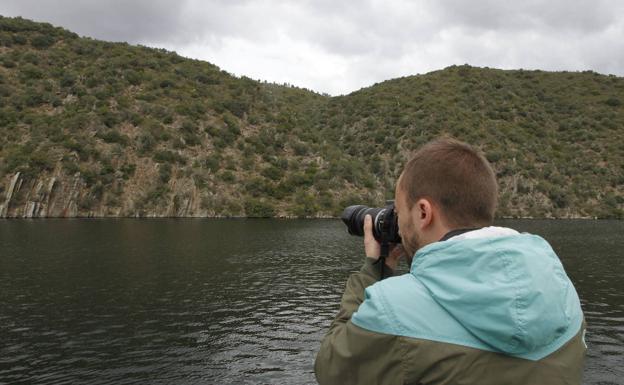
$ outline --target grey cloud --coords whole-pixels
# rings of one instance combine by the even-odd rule
[[[265,38],[269,35],[273,37],[280,20],[274,20],[270,9],[262,9],[255,2],[239,0],[218,0],[214,1],[188,0],[175,1],[169,0],[136,0],[132,1],[116,0],[105,1],[87,0],[80,1],[64,0],[52,0],[43,2],[34,0],[4,0],[0,6],[0,13],[9,16],[20,16],[59,25],[85,36],[112,41],[126,41],[132,43],[172,44],[181,46],[194,42],[214,44],[227,37],[236,37],[257,40]]]
[[[81,34],[107,40],[126,41],[171,49],[213,62],[226,70],[271,80],[285,81],[321,91],[342,93],[393,77],[425,72],[454,64],[467,64],[504,68],[538,68],[550,70],[591,70],[624,75],[624,2],[613,0],[576,1],[564,0],[538,1],[478,0],[372,0],[350,1],[322,0],[188,0],[82,1],[60,0],[2,0],[0,14],[11,16],[18,15],[59,25]],[[285,67],[292,79],[284,80]]]
[[[455,25],[462,25],[478,29],[501,30],[563,30],[584,33],[599,32],[621,18],[623,7],[621,2],[610,0],[580,1],[556,0],[545,1],[533,0],[518,1],[496,0],[471,1],[453,0],[443,0],[435,1],[431,0],[430,3],[446,21],[446,24]]]
[[[99,1],[88,0],[82,1],[52,0],[45,1],[27,0],[4,0],[0,6],[0,13],[10,16],[21,16],[62,26],[80,34],[101,39],[116,41],[127,41],[133,43],[141,42],[147,40],[166,40],[171,35],[176,33],[183,27],[184,21],[181,14],[183,7],[178,6],[172,7],[173,2],[165,0],[147,0],[125,1],[121,0]],[[184,4],[183,1],[176,4]]]
[[[434,21],[426,8],[417,3],[369,1],[355,2],[338,2],[341,6],[332,8],[327,1],[314,2],[305,2],[305,16],[299,19],[305,28],[296,28],[294,33],[301,38],[314,43],[327,52],[343,56],[400,55],[404,53],[405,44],[421,43],[425,44],[430,41],[436,32]]]

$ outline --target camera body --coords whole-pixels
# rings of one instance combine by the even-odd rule
[[[381,208],[373,208],[362,205],[355,205],[346,207],[341,216],[341,218],[347,227],[349,234],[360,236],[364,236],[364,219],[366,215],[371,215],[373,223],[373,234],[375,239],[381,243],[391,243],[398,244],[402,242],[399,233],[398,219],[395,213],[394,201],[388,201],[386,206]]]

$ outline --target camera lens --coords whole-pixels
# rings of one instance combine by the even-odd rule
[[[347,207],[343,212],[341,218],[347,227],[349,234],[360,236],[364,236],[364,220],[366,215],[371,215],[373,222],[373,235],[377,241],[381,242],[385,238],[388,242],[395,243],[400,243],[401,239],[398,233],[398,227],[393,204],[391,204],[383,208],[372,208],[362,205],[355,205]]]

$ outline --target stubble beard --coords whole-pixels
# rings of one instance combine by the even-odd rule
[[[414,256],[416,252],[420,247],[420,238],[416,232],[412,229],[409,230],[412,230],[408,232],[409,236],[402,239],[402,244],[406,254],[406,259],[409,267],[411,265]]]

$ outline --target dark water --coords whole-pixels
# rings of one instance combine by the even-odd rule
[[[0,383],[16,384],[91,383],[174,383],[297,384],[314,383],[312,365],[320,340],[334,315],[348,274],[361,266],[361,240],[347,235],[339,221],[217,220],[22,220],[0,222]],[[624,221],[507,221],[500,224],[542,235],[552,242],[580,294],[589,326],[587,341],[589,346],[585,384],[623,384],[624,378]]]

